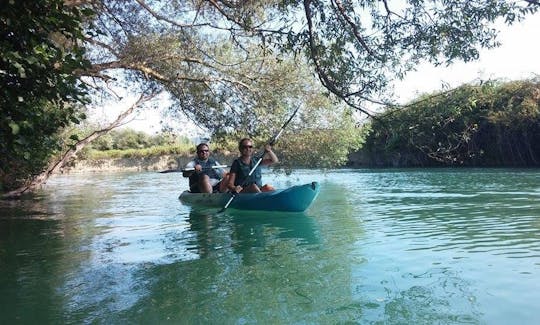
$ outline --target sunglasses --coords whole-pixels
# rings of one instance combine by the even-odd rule
[[[254,147],[251,145],[243,145],[242,144],[241,149],[248,149],[249,148],[250,149]]]
[[[198,151],[197,152],[197,153],[201,153],[205,152],[205,153],[210,151],[208,150],[200,150]]]

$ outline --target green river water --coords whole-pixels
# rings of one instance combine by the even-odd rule
[[[56,176],[33,200],[0,202],[0,324],[428,324],[540,324],[540,170],[490,169],[389,170],[362,170],[298,171],[289,176],[266,172],[262,177],[277,188],[319,180],[322,192],[306,213],[296,214],[227,211],[221,214],[214,210],[197,210],[181,204],[176,197],[188,184],[179,173],[160,174],[155,172]]]

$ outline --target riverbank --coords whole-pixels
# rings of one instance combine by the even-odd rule
[[[75,173],[119,172],[134,171],[132,172],[145,171],[160,171],[172,169],[180,169],[193,159],[196,155],[165,155],[161,156],[138,157],[122,158],[83,159],[75,160],[68,165],[61,169],[60,173],[64,174]],[[350,153],[346,167],[359,168],[367,166],[364,164],[365,156],[358,152]],[[230,165],[236,156],[230,153],[216,153],[212,156],[221,164]]]
[[[75,173],[92,173],[105,172],[146,171],[159,171],[171,169],[180,169],[193,159],[195,155],[165,155],[163,156],[137,157],[125,158],[82,159],[76,160],[63,168],[59,171],[64,174]],[[222,155],[214,155],[214,158],[222,164],[229,164],[235,157]]]

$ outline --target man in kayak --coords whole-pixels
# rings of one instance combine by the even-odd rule
[[[196,148],[197,157],[187,164],[184,169],[192,169],[183,172],[183,177],[189,177],[190,192],[195,193],[204,193],[221,192],[226,191],[227,186],[227,182],[221,182],[225,173],[224,169],[214,167],[220,165],[216,160],[210,157],[210,153],[209,146],[205,143],[200,143]]]
[[[253,158],[253,141],[247,137],[239,141],[239,149],[241,156],[234,160],[231,166],[228,179],[228,189],[232,192],[241,193],[239,192],[250,193],[254,193],[261,192],[262,183],[261,178],[261,165],[270,165],[278,162],[278,159],[269,144],[265,145],[265,152],[260,163],[249,178],[248,177],[249,173],[257,163],[258,159]]]

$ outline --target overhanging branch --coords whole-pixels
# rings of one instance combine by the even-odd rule
[[[379,58],[371,49],[365,41],[360,32],[358,27],[346,13],[342,3],[340,0],[333,0],[336,5],[340,14],[350,27],[353,34],[356,39],[366,51],[367,52],[372,56],[380,60],[380,56]]]
[[[87,145],[94,140],[107,133],[113,129],[121,125],[124,120],[138,107],[155,97],[158,93],[152,93],[148,95],[141,94],[135,103],[130,106],[127,110],[118,115],[114,121],[104,128],[93,132],[73,145],[56,160],[52,161],[45,170],[28,184],[2,195],[3,198],[8,198],[19,197],[25,193],[30,192],[38,188],[44,184],[52,174],[57,172],[71,159]]]
[[[339,90],[324,71],[318,58],[319,57],[317,48],[315,42],[313,31],[312,13],[310,8],[311,0],[304,0],[304,9],[308,25],[309,39],[309,48],[311,55],[311,57],[315,65],[316,70],[320,80],[324,87],[334,94],[339,98],[345,101],[348,105],[357,110],[373,118],[374,117],[371,113],[352,102]]]
[[[161,15],[148,6],[145,1],[141,0],[134,0],[142,7],[156,19],[160,21],[164,21],[168,23],[177,27],[184,28],[200,27],[209,25],[208,23],[196,24],[185,24],[179,23],[165,16]]]

